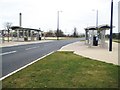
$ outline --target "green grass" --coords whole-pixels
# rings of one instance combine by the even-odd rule
[[[113,39],[113,42],[120,43],[120,40],[117,39]]]
[[[91,59],[76,55],[71,52],[56,52],[39,61],[28,67],[5,79],[3,81],[3,88],[46,88],[44,87],[51,88],[117,88],[118,86],[118,66],[111,64],[106,63],[95,60],[91,60]]]

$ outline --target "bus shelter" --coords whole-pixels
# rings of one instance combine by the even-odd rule
[[[31,40],[32,41],[37,40],[41,40],[41,32],[43,32],[39,29],[25,28],[18,26],[13,26],[11,27],[12,31],[12,40],[23,41],[30,41]]]
[[[109,30],[110,28],[110,26],[106,25],[101,25],[97,27],[95,27],[93,26],[85,28],[85,44],[91,47],[92,46],[96,46],[100,45],[101,47],[105,47],[105,36],[106,30]]]
[[[10,41],[11,40],[10,36],[11,38],[11,29],[8,30],[4,29],[2,30],[0,30],[0,43],[4,43],[4,41]],[[8,40],[8,38],[9,38],[9,39]]]
[[[105,47],[105,38],[106,30],[109,30],[110,28],[110,26],[106,25],[100,25],[98,28],[99,32],[99,36],[100,40],[99,38],[100,42],[100,46],[102,47]]]
[[[90,47],[96,44],[94,44],[95,41],[94,40],[95,36],[97,39],[97,28],[93,26],[85,28],[85,37],[86,41],[85,39],[85,44],[89,45]]]

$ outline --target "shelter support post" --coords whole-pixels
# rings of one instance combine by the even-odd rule
[[[19,41],[19,29],[17,29],[17,41]]]

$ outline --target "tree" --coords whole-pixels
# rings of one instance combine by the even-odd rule
[[[47,31],[45,36],[48,37],[54,37],[55,35],[53,31],[51,30],[48,31],[48,33]]]
[[[112,36],[113,39],[120,39],[120,33],[113,33]],[[110,38],[110,35],[108,34],[107,33],[106,38]]]
[[[5,25],[6,30],[7,28],[8,33],[7,38],[8,36],[8,43],[9,41],[10,30],[12,23],[10,22],[6,22]]]
[[[75,27],[74,26],[73,37],[78,37],[77,28]]]
[[[56,29],[55,34],[56,36],[61,37],[65,36],[64,32],[62,30],[58,30],[58,33]]]

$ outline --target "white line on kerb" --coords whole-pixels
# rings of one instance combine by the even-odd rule
[[[26,50],[35,49],[33,48],[38,48],[39,46],[35,47],[24,49]]]
[[[11,51],[9,52],[1,53],[0,56],[13,53],[18,52],[16,51]]]
[[[12,72],[1,78],[0,77],[0,81],[1,81],[6,78],[21,70],[27,67],[40,60],[53,53],[55,52],[53,51],[54,52],[50,52],[49,54],[42,56],[44,57],[39,58],[36,60],[20,68]]]

